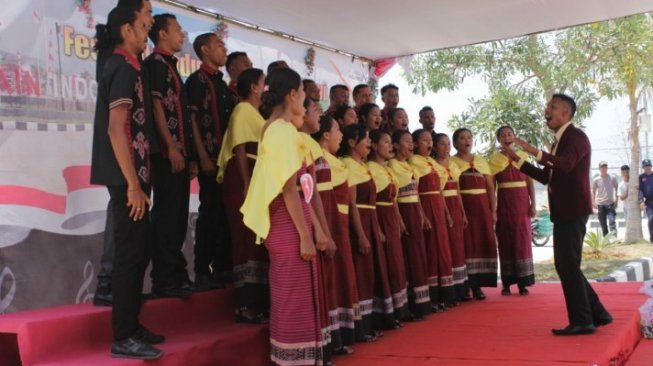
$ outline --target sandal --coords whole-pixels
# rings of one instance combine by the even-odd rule
[[[519,294],[523,296],[524,296],[529,294],[529,290],[525,287],[519,287]]]
[[[269,322],[269,320],[264,314],[260,312],[256,312],[253,310],[246,307],[241,307],[236,309],[236,313],[235,315],[237,323],[258,324],[265,324]]]
[[[476,298],[478,300],[484,300],[486,299],[486,295],[483,292],[480,287],[478,288],[476,288],[472,289],[472,291],[475,299]]]
[[[350,355],[354,353],[354,352],[353,348],[346,346],[342,346],[341,348],[335,349],[332,350],[332,354],[337,355]]]
[[[506,296],[510,296],[511,294],[510,288],[508,287],[504,287],[501,291],[501,295]],[[521,293],[521,288],[520,291]]]

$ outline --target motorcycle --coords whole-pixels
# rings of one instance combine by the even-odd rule
[[[550,239],[553,229],[553,225],[550,219],[550,215],[547,209],[539,212],[536,217],[532,219],[531,223],[532,237],[532,241],[533,245],[540,247],[546,245]]]

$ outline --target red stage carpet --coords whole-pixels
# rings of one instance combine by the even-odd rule
[[[621,365],[633,350],[640,338],[638,308],[647,298],[637,292],[642,283],[593,283],[594,287],[614,318],[613,324],[600,328],[594,335],[586,336],[560,337],[552,335],[550,328],[567,325],[567,318],[560,284],[539,284],[531,288],[531,295],[524,297],[517,295],[501,296],[498,289],[487,289],[488,300],[470,302],[444,313],[430,315],[426,321],[409,323],[402,330],[385,332],[385,336],[377,342],[355,346],[355,355],[336,358],[336,366],[380,366],[485,365],[520,366],[543,365]],[[653,366],[653,359],[649,359],[648,366]]]
[[[357,366],[506,365],[510,366],[551,365],[621,365],[631,354],[638,341],[640,346],[628,362],[628,366],[652,366],[651,351],[653,342],[640,339],[638,308],[647,298],[638,292],[640,283],[595,283],[595,288],[615,319],[613,324],[600,328],[593,336],[558,337],[551,335],[550,328],[566,325],[566,315],[560,284],[539,284],[532,288],[530,296],[502,297],[496,289],[487,290],[488,299],[482,302],[471,301],[445,313],[432,315],[422,322],[409,323],[401,330],[389,331],[376,343],[355,345],[355,355],[336,357],[333,362],[338,366]],[[45,365],[86,366],[90,365],[261,366],[269,365],[268,331],[264,326],[234,324],[232,290],[223,290],[194,295],[190,301],[172,300],[149,301],[143,309],[143,321],[146,326],[167,336],[167,341],[161,347],[166,353],[165,358],[150,362],[113,359],[109,357],[110,331],[110,310],[86,305],[73,305],[4,315],[0,316],[0,366],[21,365]]]

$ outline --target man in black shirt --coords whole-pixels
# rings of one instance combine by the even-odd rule
[[[100,262],[100,267],[97,277],[97,285],[93,300],[93,303],[98,306],[111,306],[113,301],[112,294],[112,284],[111,275],[112,271],[114,254],[113,219],[113,214],[110,202],[107,208],[107,213],[103,246],[103,252]],[[130,9],[137,13],[137,21],[143,24],[148,32],[151,28],[154,21],[152,15],[152,6],[150,0],[119,0],[116,7],[121,7]],[[113,52],[113,46],[105,50],[98,50],[98,56],[96,66],[96,80],[99,84],[106,61],[109,59]],[[153,121],[149,120],[146,124],[147,134],[150,144],[150,153],[157,153],[159,149],[154,130]],[[141,74],[144,90],[149,90],[149,82],[146,69],[141,67]],[[151,111],[151,97],[149,93],[144,93],[144,102],[146,110]],[[146,118],[151,119],[151,113],[147,113]]]
[[[223,41],[213,33],[205,33],[197,37],[193,44],[195,52],[202,61],[200,69],[190,75],[186,82],[195,144],[200,170],[198,177],[200,187],[199,198],[200,202],[198,218],[196,224],[194,269],[196,274],[196,287],[200,290],[222,287],[232,271],[230,243],[227,219],[223,203],[221,184],[217,184],[217,159],[228,124],[231,113],[237,102],[237,98],[228,87],[219,68],[225,65],[227,58],[227,51]]]
[[[186,270],[187,263],[181,250],[186,236],[188,220],[190,189],[190,171],[193,148],[187,98],[183,82],[177,70],[177,58],[173,55],[182,49],[185,35],[173,14],[161,14],[154,17],[155,21],[149,35],[155,46],[153,53],[143,62],[149,73],[155,126],[161,145],[161,153],[152,156],[153,205],[151,214],[152,224],[152,268],[153,292],[160,297],[188,297],[193,289]]]

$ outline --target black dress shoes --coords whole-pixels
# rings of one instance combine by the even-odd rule
[[[150,360],[159,358],[163,356],[163,351],[160,350],[154,347],[149,344],[137,339],[134,336],[123,340],[112,342],[111,349],[111,356],[115,358],[141,359],[146,360]]]
[[[613,322],[613,318],[609,312],[605,311],[604,311],[596,317],[594,319],[594,326],[597,327],[604,326],[609,324]]]
[[[188,299],[192,293],[189,289],[178,285],[179,286],[161,287],[163,288],[158,287],[154,287],[153,292],[157,297],[166,298],[175,298]]]
[[[572,335],[587,335],[595,333],[595,327],[592,323],[588,325],[581,326],[577,325],[568,325],[567,327],[563,328],[556,329],[552,329],[552,333],[555,335],[567,336]]]
[[[133,337],[140,341],[151,345],[163,343],[165,341],[165,337],[161,335],[152,332],[146,328],[142,326],[140,326],[136,333],[135,333]]]

